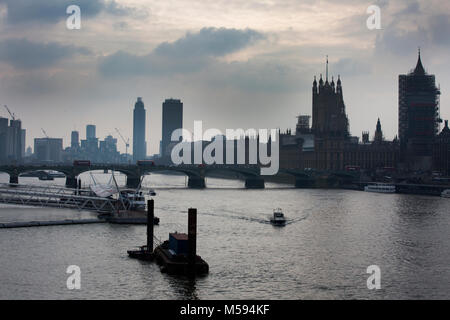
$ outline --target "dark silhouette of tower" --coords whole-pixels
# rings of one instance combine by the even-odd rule
[[[141,97],[138,97],[135,104],[133,122],[133,157],[134,161],[142,160],[146,158],[146,142],[145,138],[146,124],[146,111],[144,107],[144,104]]]
[[[435,83],[435,76],[427,74],[422,64],[420,50],[419,50],[417,63],[415,69],[407,75],[399,75],[399,127],[400,153],[401,161],[406,164],[407,168],[415,170],[431,170],[432,146],[439,129],[439,98],[440,92]]]
[[[324,84],[321,74],[318,86],[315,77],[314,79],[312,91],[313,91],[313,116],[312,131],[317,136],[337,136],[346,137],[349,135],[348,124],[348,119],[345,110],[345,105],[343,99],[343,91],[340,76],[338,76],[337,84],[334,83],[334,78],[329,84],[328,77],[328,57],[327,59],[326,80]]]
[[[383,133],[381,127],[380,119],[378,117],[377,126],[376,124],[376,129],[374,137],[374,142],[379,143],[383,141],[384,140],[383,135]]]
[[[162,106],[162,135],[161,148],[160,152],[162,156],[167,156],[169,151],[168,146],[172,143],[171,136],[174,130],[178,129],[183,128],[183,104],[181,100],[175,99],[166,99]]]
[[[314,134],[315,156],[315,167],[319,169],[328,170],[341,170],[344,166],[344,157],[343,146],[349,136],[349,126],[343,99],[343,92],[341,80],[339,75],[336,85],[333,78],[330,84],[328,77],[328,58],[327,56],[326,67],[326,78],[324,83],[321,75],[318,85],[314,77],[312,92],[312,112],[313,116],[312,127],[312,133]]]

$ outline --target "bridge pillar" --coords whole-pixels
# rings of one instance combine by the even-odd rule
[[[19,182],[19,176],[17,175],[10,174],[10,182],[8,183],[13,184],[18,184]]]
[[[135,176],[127,175],[126,186],[127,188],[134,189],[138,188],[140,183],[140,178],[139,176]]]
[[[201,189],[206,188],[205,178],[204,177],[194,176],[189,176],[188,183],[188,188],[197,189]]]
[[[250,189],[264,189],[265,187],[264,179],[263,179],[259,177],[253,177],[249,178],[246,178],[245,183],[245,188]]]
[[[76,189],[78,185],[76,177],[67,176],[66,179],[66,184],[65,184],[67,188],[69,188]]]
[[[315,180],[311,179],[303,178],[298,178],[298,176],[295,180],[295,188],[310,188],[314,187],[315,183]]]

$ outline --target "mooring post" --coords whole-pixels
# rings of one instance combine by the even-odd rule
[[[197,227],[197,209],[191,207],[188,211],[188,260],[189,268],[191,273],[195,274],[196,254],[196,249]]]
[[[153,252],[154,230],[154,200],[152,199],[147,201],[147,250],[151,253]]]
[[[78,185],[77,183],[78,189],[78,190],[77,194],[80,195],[81,185],[82,185],[81,180],[81,178],[78,179]]]

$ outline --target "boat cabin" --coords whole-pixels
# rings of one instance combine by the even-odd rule
[[[169,236],[169,251],[174,255],[187,255],[188,253],[188,235],[184,233],[170,233]]]

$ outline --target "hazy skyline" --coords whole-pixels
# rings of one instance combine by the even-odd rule
[[[86,124],[97,124],[97,136],[102,139],[109,134],[116,136],[114,128],[119,128],[125,137],[132,139],[133,109],[137,97],[142,97],[147,111],[147,149],[149,154],[158,153],[161,136],[161,103],[167,98],[179,98],[184,104],[184,126],[192,131],[194,120],[202,120],[205,128],[279,128],[283,130],[295,127],[297,114],[311,114],[311,88],[314,75],[325,74],[325,55],[329,56],[331,76],[341,75],[344,95],[352,135],[361,136],[361,132],[369,130],[372,138],[379,117],[386,138],[391,139],[398,133],[398,75],[409,72],[416,64],[418,46],[422,48],[422,61],[428,72],[436,75],[436,82],[441,85],[441,118],[450,119],[449,97],[450,75],[448,57],[450,50],[450,3],[446,1],[361,1],[357,0],[331,1],[296,1],[292,0],[270,1],[178,1],[29,0],[0,0],[0,105],[6,104],[23,122],[23,127],[27,129],[27,146],[33,146],[33,138],[42,137],[41,126],[52,137],[63,137],[65,146],[70,146],[70,132],[75,129],[80,131],[80,138],[84,139]],[[66,30],[66,6],[77,3],[81,8],[82,30]],[[367,7],[373,4],[381,8],[381,30],[370,30],[366,27]],[[125,153],[125,144],[119,138],[118,149]],[[7,117],[7,112],[2,107],[0,116]]]

